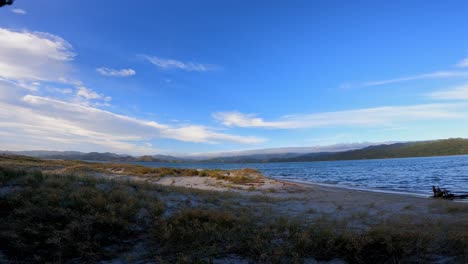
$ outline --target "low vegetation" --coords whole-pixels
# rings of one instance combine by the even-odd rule
[[[137,235],[137,230],[144,227],[144,223],[139,222],[138,213],[145,210],[152,218],[160,216],[164,209],[164,205],[158,199],[127,185],[114,182],[106,182],[100,187],[103,182],[88,178],[65,177],[54,175],[45,175],[38,171],[31,172],[10,170],[0,167],[0,179],[3,192],[0,201],[0,232],[1,250],[14,260],[43,263],[49,261],[59,261],[76,258],[94,260],[110,258],[117,249],[107,247],[111,246],[119,248],[128,246],[123,242]]]
[[[129,164],[95,163],[80,161],[58,160],[45,160],[37,158],[23,156],[9,155],[0,155],[0,166],[39,170],[44,171],[50,174],[60,174],[80,176],[99,175],[107,174],[121,176],[141,176],[147,178],[158,178],[170,176],[174,177],[187,176],[209,177],[230,182],[236,184],[257,183],[264,178],[259,171],[252,169],[230,170],[232,171],[220,170],[201,170],[193,169],[171,168],[165,167],[157,168],[147,167],[139,165]]]
[[[250,197],[250,204],[243,206],[238,204],[241,194],[211,192],[192,189],[93,178],[82,176],[42,172],[35,166],[28,169],[7,167],[3,164],[0,168],[0,262],[4,259],[17,263],[59,263],[72,261],[76,263],[118,259],[122,261],[140,260],[159,263],[209,263],[214,260],[227,261],[240,260],[265,263],[301,263],[310,258],[319,260],[342,259],[350,263],[428,263],[445,257],[451,262],[467,263],[468,259],[468,225],[465,220],[458,225],[448,225],[437,221],[425,220],[420,217],[410,220],[397,218],[378,222],[358,229],[349,229],[349,219],[338,221],[325,215],[312,221],[269,212],[265,214],[258,214],[258,204],[282,202],[278,199],[256,196]],[[180,196],[183,203],[173,204]],[[255,174],[253,170],[242,174]],[[36,161],[24,160],[23,164]],[[311,214],[318,213],[312,209]]]

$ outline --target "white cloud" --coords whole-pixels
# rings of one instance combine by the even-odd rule
[[[163,137],[175,139],[182,141],[202,143],[216,143],[222,141],[226,141],[239,143],[246,144],[252,144],[261,143],[265,141],[264,139],[256,137],[250,137],[227,134],[215,132],[203,126],[197,125],[189,125],[181,127],[168,127],[162,130]]]
[[[86,87],[82,86],[75,87],[77,88],[74,97],[70,98],[70,100],[74,103],[80,104],[86,106],[90,106],[99,107],[103,106],[107,107],[111,105],[109,103],[112,99],[112,97],[108,96],[106,96]]]
[[[103,67],[99,68],[97,68],[96,71],[100,74],[104,76],[115,77],[127,77],[132,76],[136,74],[136,71],[130,68],[126,69],[120,69],[120,70]]]
[[[445,100],[468,100],[468,84],[466,84],[461,86],[449,89],[437,91],[428,94],[428,96],[434,99]]]
[[[468,67],[468,58],[466,58],[464,59],[455,65],[458,67],[460,67],[463,68]]]
[[[218,112],[213,114],[213,117],[224,125],[227,126],[250,127],[276,128],[294,128],[295,125],[289,121],[266,121],[261,118],[256,117],[254,114],[245,114],[238,112]]]
[[[50,87],[49,86],[45,87],[46,90],[52,93],[56,93],[64,95],[69,95],[73,93],[73,90],[70,88],[60,88]]]
[[[0,144],[3,148],[14,149],[61,149],[91,151],[105,149],[122,153],[148,153],[157,151],[151,145],[145,144],[149,139],[162,138],[188,142],[209,143],[231,142],[248,144],[263,142],[262,138],[235,135],[220,132],[204,126],[183,124],[175,125],[167,125],[117,114],[96,108],[102,106],[108,106],[112,98],[87,87],[80,80],[75,80],[67,74],[75,55],[70,44],[60,37],[46,33],[23,31],[16,31],[0,28],[0,135]],[[205,65],[172,61],[159,61],[161,67],[172,68],[194,71],[204,71],[209,69]],[[116,70],[107,68],[99,68],[98,73],[110,76],[128,76],[136,73],[133,69]]]
[[[234,126],[247,128],[248,127],[274,129],[292,129],[307,128],[330,127],[372,126],[385,126],[392,124],[411,121],[444,119],[455,118],[467,118],[468,108],[468,104],[420,104],[422,105],[402,106],[391,106],[352,110],[301,115],[290,115],[271,121],[267,121],[252,114],[245,114],[238,112],[221,112],[213,114],[213,117],[224,125],[232,127]]]
[[[17,31],[13,31],[8,29],[0,28],[0,80],[6,81],[13,85],[21,87],[37,94],[45,93],[49,95],[54,93],[60,97],[67,95],[72,95],[72,91],[76,89],[76,94],[70,99],[75,102],[87,105],[102,106],[107,106],[111,98],[98,93],[85,87],[83,83],[68,76],[68,73],[71,68],[71,62],[74,58],[75,54],[72,50],[72,46],[65,40],[58,36],[43,32]],[[63,84],[75,87],[55,88]]]
[[[86,100],[97,99],[101,98],[101,95],[100,95],[95,92],[91,90],[86,88],[87,87],[78,87],[77,92],[77,96],[86,99]]]
[[[263,142],[261,138],[241,136],[217,132],[207,127],[196,125],[173,126],[113,113],[90,106],[29,94],[28,90],[22,89],[5,82],[0,81],[0,129],[1,133],[0,142],[1,148],[16,149],[61,149],[70,150],[93,151],[104,149],[120,153],[145,154],[157,152],[155,148],[145,143],[152,139],[163,138],[187,142],[208,143],[233,142],[249,144]],[[89,98],[95,98],[97,95],[87,89],[82,95]]]
[[[78,87],[77,90],[77,96],[81,97],[88,100],[97,99],[103,98],[102,97],[102,95],[100,95],[94,91],[85,87]]]
[[[415,75],[398,78],[384,80],[374,81],[367,82],[363,83],[363,86],[378,86],[395,83],[418,80],[429,79],[455,78],[468,78],[468,71],[437,71],[439,72],[435,72]]]
[[[22,9],[15,8],[10,10],[12,11],[12,12],[17,14],[24,15],[28,13],[26,11]]]
[[[68,42],[61,38],[51,34],[40,32],[18,31],[13,31],[8,29],[0,28],[0,77],[11,80],[50,81],[57,81],[61,79],[66,78],[70,67],[67,62],[72,61],[75,55],[72,50],[72,46]]]
[[[190,71],[203,72],[214,70],[216,69],[216,66],[212,65],[204,64],[189,62],[184,62],[172,59],[166,59],[153,56],[142,55],[143,59],[144,58],[154,65],[162,69],[177,69],[186,71]]]

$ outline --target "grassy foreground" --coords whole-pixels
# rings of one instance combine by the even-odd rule
[[[271,211],[260,211],[260,205],[264,200],[253,197],[249,198],[249,203],[243,203],[239,193],[217,192],[116,180],[99,179],[83,176],[43,173],[36,167],[18,166],[12,167],[1,164],[0,172],[0,262],[23,263],[93,263],[104,260],[120,260],[132,263],[203,263],[218,262],[302,263],[310,259],[327,260],[338,258],[350,263],[428,263],[443,260],[462,263],[468,262],[468,224],[454,225],[438,221],[417,221],[413,219],[387,219],[356,229],[350,229],[346,219],[338,221],[328,217],[322,217],[309,221],[301,217],[290,217]]]

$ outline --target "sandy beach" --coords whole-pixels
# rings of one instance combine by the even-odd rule
[[[274,214],[313,220],[324,217],[340,220],[345,219],[355,221],[357,227],[382,221],[408,218],[412,221],[436,220],[440,221],[458,223],[468,218],[468,204],[452,201],[435,199],[431,197],[413,194],[382,192],[355,189],[336,186],[328,186],[320,184],[286,181],[267,178],[256,172],[248,176],[255,180],[245,183],[234,183],[228,180],[222,180],[210,177],[190,176],[166,176],[157,178],[133,175],[125,175],[105,174],[99,176],[112,179],[127,180],[165,186],[184,188],[191,190],[197,190],[237,194],[227,198],[226,202],[239,203],[245,206],[255,207],[264,210],[271,210]]]
[[[302,183],[277,180],[265,177],[258,170],[246,169],[225,171],[221,170],[207,171],[188,169],[152,168],[127,164],[93,163],[74,161],[50,160],[31,159],[26,162],[21,158],[17,160],[4,157],[0,161],[0,165],[30,169],[40,169],[47,173],[58,174],[64,174],[142,183],[173,188],[187,192],[203,192],[225,194],[224,202],[240,207],[246,206],[270,210],[279,216],[298,217],[305,219],[316,219],[322,217],[328,217],[336,219],[346,219],[350,218],[363,223],[381,222],[390,219],[404,218],[428,219],[452,222],[458,222],[468,218],[468,204],[430,198],[418,195],[379,192],[353,189],[309,183]],[[177,196],[173,195],[172,199],[177,202]],[[186,201],[182,196],[181,200]]]

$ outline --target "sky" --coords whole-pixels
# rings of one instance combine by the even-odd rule
[[[64,150],[110,152],[125,154],[183,154],[220,152],[272,148],[322,146],[340,144],[426,140],[468,136],[468,1],[289,1],[144,1],[102,0],[98,1],[56,0],[38,1],[16,0],[13,5],[0,8],[0,150]]]

